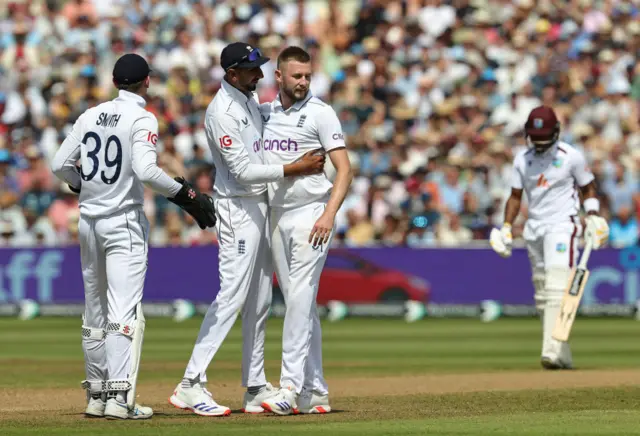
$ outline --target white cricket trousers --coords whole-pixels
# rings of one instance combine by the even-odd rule
[[[136,306],[142,299],[144,282],[147,269],[147,242],[149,223],[141,207],[132,207],[110,216],[95,218],[81,216],[79,220],[79,232],[82,272],[85,291],[85,303],[84,326],[88,332],[94,329],[106,329],[108,323],[115,323],[131,325],[135,319]],[[131,338],[116,332],[107,332],[105,340],[96,335],[86,334],[83,327],[83,345],[87,381],[92,382],[91,392],[98,391],[98,381],[110,379],[127,379],[130,366]]]
[[[561,342],[552,338],[552,334],[572,268],[578,263],[578,241],[583,229],[578,217],[571,217],[562,222],[548,223],[542,223],[531,220],[525,225],[524,237],[526,241],[529,258],[532,270],[532,278],[534,286],[536,306],[541,316],[543,327],[542,357],[548,357],[554,359],[560,359],[566,363],[571,363],[572,359],[570,348],[568,342]]]
[[[324,378],[322,364],[322,341],[321,326],[316,303],[320,276],[325,263],[330,242],[314,248],[309,241],[309,235],[315,223],[324,211],[327,202],[315,202],[295,209],[271,208],[272,248],[274,265],[279,284],[285,300],[286,308],[283,331],[283,353],[280,386],[293,386],[299,395],[303,388],[316,391],[321,394],[328,394],[328,387]]]
[[[273,269],[270,258],[267,222],[267,201],[266,194],[253,197],[218,198],[214,200],[218,222],[217,227],[219,246],[219,264],[220,290],[207,312],[203,321],[190,359],[183,377],[191,379],[199,378],[203,382],[207,381],[206,370],[235,322],[240,310],[242,315],[243,354],[242,359],[242,385],[246,387],[266,385],[264,369],[264,351],[265,329],[270,307]]]

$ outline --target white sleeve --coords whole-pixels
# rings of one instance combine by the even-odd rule
[[[157,152],[155,146],[157,140],[158,124],[155,116],[150,114],[135,121],[132,127],[132,168],[139,180],[152,189],[168,198],[172,198],[179,192],[182,187],[180,183],[174,180],[161,169],[157,164]]]
[[[594,176],[589,168],[585,158],[583,154],[576,150],[572,157],[571,162],[571,173],[577,183],[579,187],[583,187],[590,183],[594,180]]]
[[[523,155],[518,155],[514,161],[511,180],[511,187],[514,189],[523,189],[523,169],[521,164],[524,160]]]
[[[230,173],[238,183],[245,185],[277,181],[284,179],[284,167],[280,165],[255,164],[250,162],[249,156],[241,137],[238,121],[226,114],[207,115],[205,122],[205,129],[212,154],[218,153],[226,165]]]
[[[345,146],[344,136],[342,131],[341,124],[334,110],[329,106],[325,106],[316,116],[315,123],[320,143],[327,152],[337,148],[344,148]]]
[[[76,189],[80,189],[81,185],[81,177],[76,163],[81,154],[81,133],[82,115],[74,125],[71,131],[67,136],[60,147],[55,154],[51,164],[52,172],[61,180]]]

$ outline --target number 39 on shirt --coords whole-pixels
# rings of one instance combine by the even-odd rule
[[[112,184],[116,182],[120,176],[122,164],[122,147],[121,142],[117,136],[113,135],[108,137],[104,150],[103,156],[99,155],[102,148],[102,142],[100,137],[97,133],[90,131],[85,134],[82,143],[89,145],[89,139],[93,140],[95,144],[93,150],[87,152],[87,157],[92,163],[90,172],[86,173],[87,168],[81,168],[81,176],[83,181],[91,181],[97,174],[101,166],[104,168],[100,173],[100,179],[106,184]],[[113,169],[112,177],[109,177],[105,169]],[[114,153],[109,151],[115,146],[115,157],[109,158]],[[101,160],[105,164],[101,165]]]

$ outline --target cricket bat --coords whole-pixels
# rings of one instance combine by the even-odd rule
[[[552,336],[556,340],[565,342],[568,341],[575,318],[589,275],[589,271],[586,266],[591,253],[592,247],[591,238],[587,238],[583,253],[577,267],[573,269],[561,303],[560,311],[556,320]]]

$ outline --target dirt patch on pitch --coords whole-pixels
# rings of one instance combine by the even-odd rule
[[[407,395],[435,395],[480,392],[605,387],[623,387],[640,386],[640,370],[583,370],[579,371],[546,372],[540,371],[463,374],[437,374],[358,378],[338,378],[329,380],[333,402],[348,397],[373,397]],[[4,419],[15,419],[24,412],[29,411],[31,417],[34,413],[51,415],[51,412],[71,417],[80,416],[84,402],[84,392],[80,389],[71,388],[55,389],[12,388],[3,390],[3,394],[0,398],[0,421]],[[173,386],[155,383],[140,385],[139,390],[140,398],[146,404],[152,405],[167,413],[177,412],[166,403]],[[240,409],[243,390],[236,382],[222,382],[211,386],[217,400],[233,409]]]
[[[332,396],[377,396],[425,394],[430,395],[492,391],[515,391],[524,390],[605,387],[640,386],[640,370],[583,370],[581,371],[538,371],[465,374],[439,374],[415,375],[369,378],[351,378],[330,384]]]

